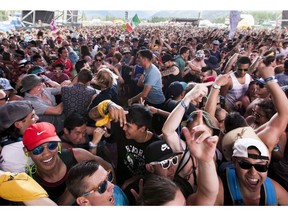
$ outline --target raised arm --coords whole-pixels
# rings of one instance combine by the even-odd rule
[[[223,71],[224,75],[225,74],[231,71],[234,65],[235,65],[240,54],[239,53],[235,53],[232,57],[230,57]]]
[[[164,124],[162,129],[163,135],[164,138],[174,151],[182,151],[185,145],[184,141],[181,140],[178,135],[176,131],[176,130],[180,124],[183,116],[191,101],[201,96],[206,96],[208,92],[207,83],[203,84],[197,84],[193,89],[188,92],[182,100],[174,109],[170,114]]]
[[[214,82],[214,83],[210,89],[210,92],[207,99],[204,110],[209,113],[212,117],[216,117],[215,116],[217,105],[217,103],[220,92],[220,88],[223,86],[227,85],[228,82],[230,78],[230,74],[233,72],[231,70],[229,73],[225,74],[221,74],[217,76],[215,81]]]
[[[279,141],[280,136],[285,130],[287,126],[288,118],[288,109],[287,111],[288,104],[288,100],[284,92],[279,85],[274,77],[274,71],[272,67],[261,66],[258,69],[260,75],[266,82],[266,87],[270,93],[275,107],[277,112],[269,121],[264,129],[261,127],[262,130],[256,130],[257,134],[261,139],[268,147],[271,152],[274,147]]]
[[[111,170],[113,169],[112,165],[100,157],[92,154],[92,153],[84,149],[78,148],[74,148],[73,151],[75,158],[78,162],[85,160],[94,160],[98,162],[105,170]]]
[[[199,124],[190,131],[185,127],[183,129],[183,133],[186,139],[186,142],[192,155],[196,157],[198,161],[198,170],[197,181],[199,182],[196,193],[191,195],[187,199],[187,205],[214,205],[216,200],[219,189],[219,183],[216,168],[214,161],[214,157],[218,140],[218,136],[211,136],[211,130],[203,122],[202,112],[199,112],[195,121]]]

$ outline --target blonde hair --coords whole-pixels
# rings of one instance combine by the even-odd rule
[[[96,84],[102,89],[111,88],[113,84],[113,73],[110,69],[106,68],[103,68],[99,70],[97,74],[96,74],[94,79]]]

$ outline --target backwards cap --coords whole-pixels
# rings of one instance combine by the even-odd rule
[[[227,160],[231,160],[232,156],[239,157],[244,157],[248,158],[249,156],[247,151],[248,147],[254,146],[255,147],[259,150],[260,154],[259,159],[264,159],[269,160],[269,152],[266,146],[257,135],[252,127],[240,127],[230,131],[224,136],[221,144],[222,146],[222,150],[223,154],[226,159]]]

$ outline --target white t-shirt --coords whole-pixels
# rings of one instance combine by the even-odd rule
[[[22,141],[20,141],[6,145],[2,148],[1,154],[2,158],[0,165],[0,169],[4,171],[7,171],[15,173],[24,172],[27,164],[27,163],[32,166],[33,162],[31,158],[26,156],[23,150],[24,145],[23,144]]]

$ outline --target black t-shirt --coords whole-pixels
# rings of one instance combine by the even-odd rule
[[[111,133],[114,139],[117,144],[117,156],[118,158],[117,163],[116,176],[117,180],[117,184],[121,187],[125,180],[137,175],[143,175],[145,172],[145,161],[144,154],[146,147],[150,144],[155,141],[160,140],[160,138],[154,133],[151,139],[144,143],[138,143],[134,140],[130,139],[126,139],[125,134],[123,130],[118,123],[111,122]]]

